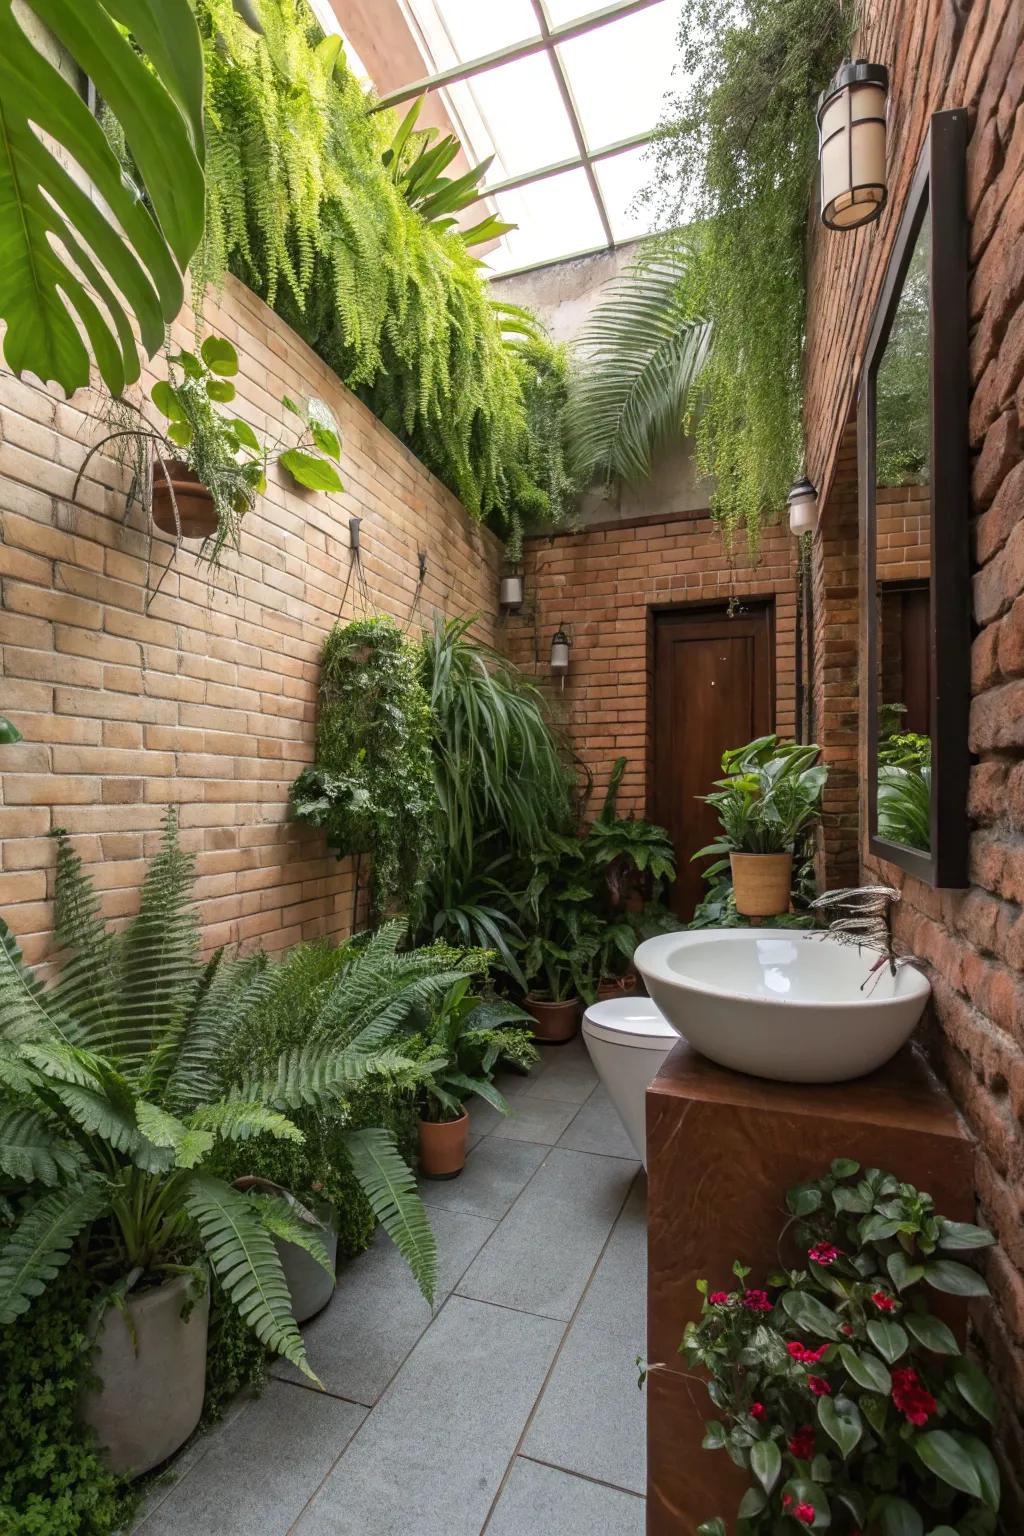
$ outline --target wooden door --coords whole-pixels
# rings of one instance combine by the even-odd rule
[[[718,825],[715,811],[696,797],[708,792],[720,774],[722,753],[774,729],[774,683],[772,661],[772,612],[768,604],[730,618],[724,608],[681,610],[655,614],[652,819],[668,829],[676,849],[678,874],[669,899],[677,916],[688,921],[707,888],[700,873],[708,861],[690,862],[692,853],[714,839]]]

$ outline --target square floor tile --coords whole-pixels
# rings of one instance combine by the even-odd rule
[[[597,1484],[518,1456],[486,1529],[486,1536],[645,1536],[645,1501],[630,1493]]]
[[[600,1085],[582,1106],[558,1139],[557,1145],[578,1151],[624,1158],[636,1158],[638,1154],[618,1114],[604,1088]]]
[[[577,1103],[565,1103],[549,1099],[536,1099],[530,1093],[513,1100],[511,1113],[497,1124],[491,1132],[492,1139],[526,1141],[551,1146],[555,1144],[577,1114],[579,1107]]]
[[[545,1158],[547,1149],[542,1145],[492,1137],[485,1138],[471,1151],[463,1171],[457,1178],[443,1181],[421,1181],[420,1190],[427,1206],[466,1212],[496,1221],[502,1218]]]

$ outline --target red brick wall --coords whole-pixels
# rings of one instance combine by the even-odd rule
[[[428,571],[412,623],[430,622],[432,611],[482,612],[481,634],[493,640],[500,547],[268,309],[242,285],[229,281],[222,303],[209,305],[205,325],[235,342],[241,356],[238,413],[272,441],[291,433],[279,404],[282,394],[317,394],[329,403],[343,426],[343,496],[298,492],[272,467],[268,491],[244,522],[240,555],[230,551],[212,589],[190,553],[180,552],[145,613],[147,539],[138,508],[123,525],[125,477],[111,459],[94,458],[75,505],[67,500],[87,449],[104,434],[92,417],[97,398],[81,392],[69,400],[0,374],[0,712],[10,715],[24,734],[25,744],[0,749],[0,909],[33,958],[44,951],[50,925],[54,848],[46,833],[66,825],[92,869],[110,916],[133,910],[140,876],[167,804],[179,805],[183,843],[197,853],[197,892],[207,945],[258,940],[272,950],[318,934],[346,932],[352,913],[353,864],[326,855],[321,838],[288,819],[287,785],[312,755],[319,647],[339,611],[350,562],[348,518],[360,514],[363,562],[374,608],[407,620],[417,597],[418,548],[428,551]],[[172,546],[154,541],[150,586],[155,586]],[[353,579],[341,612],[346,619],[362,611]],[[192,345],[192,321],[186,314],[176,327],[178,341]]]
[[[967,812],[972,825],[971,889],[936,892],[887,864],[861,859],[863,873],[902,887],[899,934],[929,968],[934,990],[933,1053],[975,1138],[979,1212],[1000,1240],[985,1262],[996,1305],[975,1308],[975,1332],[1003,1394],[1007,1529],[1024,1528],[1021,1476],[1024,1460],[1024,776],[1024,225],[1024,10],[1013,0],[969,5],[948,0],[898,0],[872,9],[873,22],[857,51],[887,63],[892,77],[890,132],[890,207],[876,225],[843,237],[815,228],[811,236],[806,423],[809,473],[824,491],[823,523],[815,550],[817,664],[814,681],[828,755],[836,766],[833,805],[840,823],[827,837],[823,873],[831,885],[856,875],[859,686],[855,624],[859,613],[854,402],[866,341],[889,253],[932,110],[965,106],[969,111],[968,200],[970,217],[971,415],[974,618],[971,748],[976,757]]]
[[[620,812],[644,814],[648,801],[652,674],[651,609],[728,603],[730,599],[775,598],[776,725],[781,735],[793,735],[795,714],[796,542],[783,525],[765,533],[757,566],[738,555],[730,567],[718,529],[707,515],[687,515],[630,526],[615,525],[580,533],[528,539],[524,566],[526,598],[523,612],[506,620],[505,646],[513,659],[549,687],[551,637],[563,620],[572,640],[571,667],[563,692],[554,684],[551,695],[568,728],[574,747],[595,777],[594,805],[598,805],[614,758],[623,754],[629,759],[619,799]]]

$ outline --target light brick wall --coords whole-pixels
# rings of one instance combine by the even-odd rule
[[[818,650],[815,693],[834,776],[829,792],[837,820],[826,840],[825,877],[834,886],[858,874],[902,886],[899,935],[929,967],[934,995],[933,1054],[975,1139],[979,1212],[1000,1240],[984,1263],[996,1303],[974,1308],[974,1329],[1004,1398],[1003,1436],[1007,1531],[1024,1528],[1024,906],[1024,185],[1024,10],[1017,0],[970,5],[949,0],[894,0],[874,10],[872,29],[856,51],[889,64],[892,81],[889,172],[890,208],[879,222],[853,235],[812,234],[809,290],[807,424],[809,474],[824,490],[823,523],[815,548]],[[936,892],[886,863],[856,856],[859,707],[863,700],[855,628],[859,605],[854,396],[883,273],[932,111],[965,106],[969,114],[968,185],[970,240],[972,519],[975,639],[972,653],[971,778],[971,889]]]
[[[134,910],[144,857],[154,849],[165,806],[179,805],[183,843],[197,854],[197,894],[206,945],[258,941],[269,949],[350,927],[354,865],[326,855],[322,839],[288,818],[287,786],[312,755],[319,648],[334,619],[363,613],[354,577],[341,603],[350,563],[348,518],[360,515],[362,558],[374,608],[413,626],[431,623],[433,611],[481,614],[480,635],[493,641],[500,546],[258,298],[230,279],[222,300],[207,307],[204,328],[230,338],[242,358],[237,412],[270,440],[295,441],[280,396],[314,393],[328,402],[343,427],[343,496],[299,492],[272,466],[268,490],[244,521],[240,554],[229,551],[212,587],[184,545],[146,613],[147,576],[154,587],[172,549],[159,535],[151,545],[138,507],[123,524],[125,476],[113,460],[97,455],[73,505],[67,499],[88,448],[103,435],[94,394],[64,398],[0,374],[0,711],[14,718],[26,742],[0,751],[0,909],[33,959],[44,952],[52,918],[53,826],[67,826],[102,891],[105,912],[118,917]],[[195,345],[190,314],[174,327],[178,344]],[[428,552],[427,580],[417,595],[418,549]]]

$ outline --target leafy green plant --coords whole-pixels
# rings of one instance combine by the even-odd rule
[[[722,754],[723,779],[716,781],[717,789],[702,798],[717,809],[722,830],[715,841],[694,853],[693,859],[711,856],[719,860],[704,873],[709,877],[721,870],[732,851],[757,854],[791,852],[819,816],[821,796],[827,775],[826,767],[817,763],[819,746],[780,742],[777,736],[769,735]]]
[[[711,1291],[706,1280],[697,1283],[704,1298],[699,1321],[688,1324],[680,1350],[689,1364],[705,1370],[718,1416],[707,1425],[704,1448],[721,1449],[751,1474],[751,1486],[739,1504],[737,1529],[750,1536],[829,1528],[840,1536],[868,1530],[894,1536],[990,1536],[997,1526],[1001,1479],[988,1442],[997,1415],[995,1394],[983,1370],[963,1357],[955,1335],[929,1307],[929,1292],[973,1298],[989,1294],[983,1277],[960,1258],[995,1241],[985,1229],[938,1216],[930,1196],[883,1171],[838,1158],[824,1178],[788,1191],[789,1233],[801,1257],[794,1266],[768,1276],[765,1289],[748,1286],[749,1268],[734,1265],[740,1289]],[[726,1536],[726,1522],[717,1516],[699,1526],[700,1536]]]
[[[323,1031],[260,1068],[250,1063],[225,1089],[217,1069],[232,1038],[268,984],[262,957],[228,963],[219,952],[204,968],[197,962],[198,928],[187,901],[192,861],[179,849],[175,818],[168,814],[161,847],[145,875],[138,914],[118,933],[106,928],[91,887],[65,836],[59,834],[56,935],[66,955],[57,980],[48,988],[27,968],[7,927],[0,927],[0,1147],[5,1199],[17,1216],[0,1247],[0,1326],[22,1315],[66,1263],[77,1240],[85,1243],[89,1271],[118,1293],[194,1266],[203,1253],[232,1301],[263,1343],[310,1374],[273,1238],[287,1237],[323,1257],[283,1202],[245,1197],[208,1169],[216,1145],[262,1135],[301,1143],[303,1134],[287,1112],[328,1103],[371,1075],[391,1073],[411,1086],[417,1080],[414,1065],[379,1043],[385,1032],[377,1019],[339,1045]],[[377,1215],[417,1252],[423,1288],[432,1290],[433,1246],[425,1218],[410,1188],[412,1177],[384,1131],[348,1132],[345,1152]]]
[[[516,983],[526,986],[516,954],[523,935],[513,915],[514,896],[507,881],[515,876],[516,862],[509,855],[501,855],[486,866],[466,868],[450,856],[450,850],[442,846],[437,855],[437,864],[427,875],[418,897],[420,932],[433,941],[440,939],[468,946],[487,947],[495,952],[503,968]]]
[[[705,364],[712,341],[711,326],[693,312],[688,286],[693,258],[689,239],[680,236],[651,243],[607,288],[574,344],[579,363],[569,396],[567,425],[574,467],[586,479],[622,480],[635,485],[649,478],[653,453],[664,443],[681,434],[690,396]]]
[[[67,393],[88,385],[91,359],[115,396],[140,376],[141,366],[131,320],[135,317],[146,353],[151,356],[163,345],[165,326],[175,318],[183,302],[182,273],[202,239],[204,208],[203,62],[196,25],[188,0],[168,0],[158,8],[109,0],[76,0],[76,4],[27,0],[27,18],[37,36],[49,28],[82,76],[91,81],[121,129],[143,190],[123,177],[121,165],[68,70],[50,59],[43,40],[37,45],[7,0],[0,10],[0,315],[7,323],[3,352],[12,371],[56,380]],[[81,172],[70,174],[58,150],[64,150]],[[82,173],[98,196],[83,188]]]
[[[429,856],[435,813],[430,751],[430,715],[426,693],[420,681],[418,653],[391,618],[384,616],[334,626],[322,649],[315,765],[298,776],[290,791],[295,816],[324,830],[338,856],[368,852],[372,857],[372,906],[380,914],[396,899],[405,904],[413,900]]]
[[[604,926],[595,909],[595,887],[581,841],[576,838],[551,834],[545,847],[533,850],[529,882],[520,899],[519,923],[527,937],[520,958],[522,972],[532,993],[550,1001],[566,1001],[577,995],[591,1002],[596,992]]]
[[[312,490],[339,493],[345,488],[338,469],[341,459],[341,437],[339,425],[329,407],[321,400],[311,396],[298,404],[286,395],[282,402],[285,409],[299,418],[304,428],[295,446],[282,452],[277,461],[300,487]]]
[[[5,746],[15,745],[22,740],[22,734],[14,724],[5,716],[0,716],[0,745]]]
[[[461,146],[454,133],[438,137],[439,129],[432,127],[421,130],[415,129],[425,98],[421,96],[415,100],[396,130],[393,138],[381,156],[382,164],[410,207],[418,212],[425,221],[445,230],[457,226],[457,216],[483,196],[479,184],[493,160],[491,156],[459,177],[449,178],[443,174],[460,152]],[[467,247],[496,239],[516,227],[489,214],[472,227],[459,230],[460,237]]]
[[[614,897],[631,875],[648,876],[653,882],[670,881],[675,878],[675,853],[673,845],[665,829],[632,816],[605,821],[600,819],[591,824],[585,839],[585,851],[596,872],[602,874],[611,887]]]
[[[905,765],[891,763],[878,765],[877,826],[879,836],[908,847],[929,851],[931,844],[931,768],[929,764],[910,761]]]
[[[686,84],[672,102],[656,143],[648,197],[664,229],[686,224],[694,230],[691,264],[681,295],[667,295],[683,317],[702,317],[714,330],[695,403],[697,463],[703,473],[714,477],[713,510],[729,543],[744,526],[754,549],[763,521],[778,516],[800,463],[802,354],[805,323],[807,221],[816,162],[815,99],[843,57],[855,23],[856,8],[834,0],[686,0],[680,14],[678,77]]]
[[[484,1000],[474,988],[472,978],[467,975],[450,988],[439,1007],[414,1041],[406,1041],[403,1048],[411,1055],[426,1062],[426,1075],[420,1095],[422,1115],[426,1120],[445,1121],[461,1118],[467,1099],[476,1094],[503,1114],[508,1112],[508,1103],[493,1082],[495,1070],[504,1062],[528,1069],[540,1059],[530,1033],[533,1021],[524,1011],[510,1003]]]

